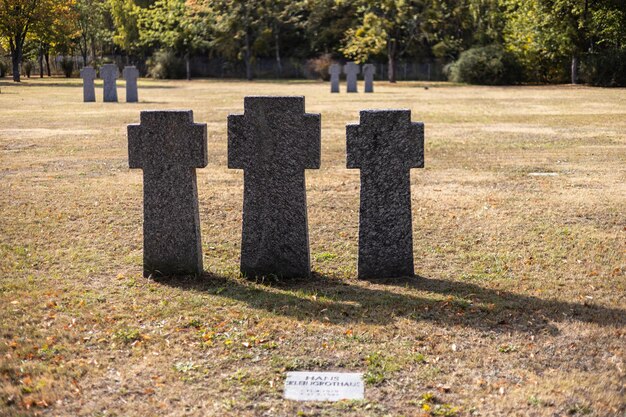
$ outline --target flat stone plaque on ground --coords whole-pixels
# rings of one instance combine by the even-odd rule
[[[144,190],[144,240],[144,276],[197,275],[203,272],[197,186],[195,169],[205,167],[207,163],[207,124],[194,124],[192,111],[142,111],[140,115],[141,124],[128,125],[129,167],[143,169]]]
[[[232,169],[244,169],[243,218],[241,252],[241,272],[249,277],[258,276],[305,277],[310,275],[310,264],[305,183],[305,169],[319,169],[321,146],[321,123],[320,114],[306,114],[304,97],[297,96],[287,97],[253,96],[244,98],[244,114],[228,116],[228,167]]]
[[[301,372],[288,372],[285,383],[284,395],[286,399],[300,401],[329,401],[352,400],[364,400],[364,384],[362,373],[315,372]]]
[[[360,112],[360,124],[347,124],[347,168],[357,168],[361,170],[359,229],[358,278],[376,278],[414,276],[410,179],[410,169],[424,167],[424,123],[412,123],[410,110],[367,110]]]
[[[105,64],[100,67],[100,77],[104,80],[103,87],[103,102],[118,102],[117,89],[116,84],[116,80],[118,76],[118,70],[117,65],[113,64]]]
[[[339,88],[340,80],[340,75],[342,70],[340,65],[338,64],[332,64],[329,69],[329,73],[331,78],[331,93],[339,93],[340,91],[340,86]]]

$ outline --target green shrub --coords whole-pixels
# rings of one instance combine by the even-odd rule
[[[626,48],[619,50],[609,50],[598,53],[590,53],[583,57],[580,68],[580,75],[581,81],[594,85],[610,87],[626,86]]]
[[[63,57],[60,64],[63,72],[66,78],[70,78],[72,75],[74,67],[74,63],[73,59],[67,57]]]
[[[174,52],[165,50],[161,50],[154,53],[147,63],[148,70],[148,74],[155,79],[180,79],[186,76],[184,61],[180,58],[176,56]]]
[[[497,85],[514,84],[520,82],[522,77],[522,68],[512,54],[507,52],[499,45],[488,45],[490,46],[478,47],[462,52],[458,60],[448,67],[448,77],[450,81],[486,85]]]

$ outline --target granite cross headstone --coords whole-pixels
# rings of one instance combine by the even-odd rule
[[[357,92],[357,76],[360,72],[360,66],[353,62],[348,62],[343,68],[344,74],[346,74],[347,90],[348,93]]]
[[[358,269],[359,278],[414,276],[410,182],[410,169],[424,167],[424,123],[411,123],[410,110],[367,110],[360,112],[360,124],[350,124],[346,126],[347,140],[347,167],[361,169]]]
[[[331,93],[338,93],[340,92],[340,88],[339,86],[340,82],[341,66],[338,64],[332,64],[330,67],[329,71],[331,78]]]
[[[365,84],[364,91],[366,93],[371,93],[374,91],[373,86],[373,80],[375,73],[375,66],[372,64],[365,64],[363,67],[363,71]]]
[[[94,102],[96,101],[94,81],[96,77],[96,70],[92,67],[85,67],[80,70],[80,75],[83,80],[83,96],[84,102]]]
[[[139,77],[139,73],[135,66],[126,66],[123,71],[123,76],[126,82],[126,102],[138,102],[138,97],[137,78]]]
[[[244,98],[244,114],[228,116],[228,168],[244,169],[244,190],[241,256],[241,270],[244,275],[252,276],[273,275],[285,277],[310,276],[310,263],[305,182],[305,169],[318,169],[320,165],[321,139],[321,119],[319,114],[306,114],[304,97],[261,97],[253,96]]]
[[[192,111],[142,111],[140,116],[141,124],[128,125],[128,133],[129,167],[143,169],[144,189],[144,245],[144,276],[199,274],[203,271],[196,175],[195,169],[205,167],[207,163],[207,135],[206,124],[194,124]]]
[[[114,64],[106,64],[100,67],[100,77],[104,79],[103,96],[104,96],[103,101],[106,102],[116,102],[118,101],[116,81],[118,74],[118,67]]]

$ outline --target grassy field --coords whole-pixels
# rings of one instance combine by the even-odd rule
[[[376,84],[376,94],[330,94],[328,85],[314,82],[140,81],[140,104],[82,103],[81,80],[28,80],[19,85],[0,82],[0,416],[338,416],[626,416],[626,90],[564,86],[493,88],[412,83]],[[238,267],[240,243],[243,173],[226,167],[226,115],[242,112],[244,95],[306,95],[306,111],[322,114],[322,167],[306,173],[313,278],[307,280],[250,282],[239,277]],[[208,123],[209,166],[197,171],[205,274],[201,278],[154,281],[142,277],[142,173],[128,170],[126,125],[138,122],[140,109],[193,109],[195,121]],[[412,170],[413,225],[416,278],[367,282],[356,280],[359,171],[345,169],[345,123],[358,121],[359,109],[405,108],[426,125],[426,168]],[[366,401],[329,403],[296,403],[281,398],[286,370],[317,370],[365,372]]]

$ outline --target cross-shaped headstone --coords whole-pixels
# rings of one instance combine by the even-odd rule
[[[94,81],[96,77],[96,70],[92,67],[85,67],[80,70],[80,75],[83,80],[83,94],[84,102],[96,102]]]
[[[275,275],[285,277],[310,276],[310,263],[304,169],[319,169],[321,146],[321,119],[319,114],[306,114],[304,97],[258,97],[244,98],[244,115],[228,115],[228,168],[244,169],[244,199],[241,256],[241,270],[244,275],[252,276]]]
[[[340,75],[342,70],[340,65],[338,64],[332,64],[329,69],[329,71],[331,78],[331,93],[339,93],[340,91],[339,85],[340,81]]]
[[[138,97],[137,80],[139,73],[135,66],[126,66],[123,71],[123,77],[126,82],[126,102],[138,102]]]
[[[194,124],[192,111],[142,111],[140,116],[141,124],[128,125],[129,155],[129,167],[143,169],[144,189],[144,276],[199,274],[203,271],[196,175],[195,169],[205,167],[207,163],[207,135],[206,124]]]
[[[360,72],[360,66],[353,62],[348,62],[343,68],[344,75],[346,73],[347,91],[348,93],[353,92],[357,92],[357,76]]]
[[[118,67],[114,64],[106,64],[100,67],[100,77],[104,80],[104,84],[103,91],[104,89],[103,100],[105,102],[118,102],[117,92],[116,81],[118,74]]]
[[[350,124],[346,126],[347,138],[347,167],[361,169],[358,270],[358,278],[374,278],[408,276],[414,276],[410,182],[410,169],[424,167],[424,123],[411,123],[410,110],[368,110],[360,112],[360,124]]]
[[[375,66],[372,64],[365,64],[363,67],[363,71],[365,84],[364,91],[366,93],[371,93],[374,91],[373,86],[373,80],[375,73]]]

